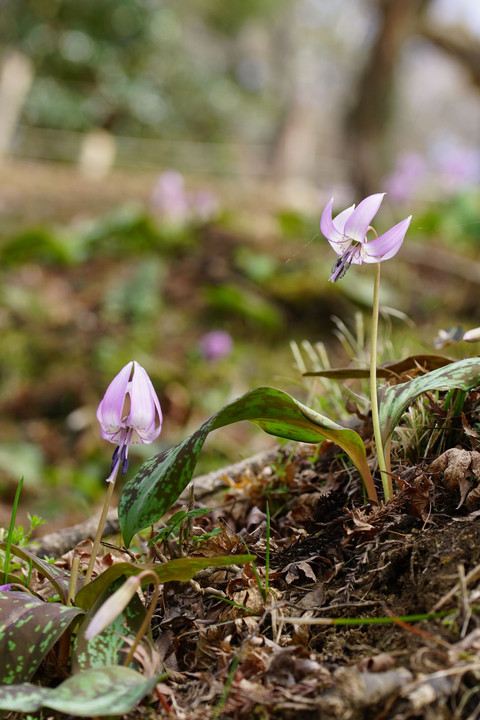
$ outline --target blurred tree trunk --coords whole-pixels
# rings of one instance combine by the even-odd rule
[[[278,94],[283,106],[283,113],[273,140],[273,146],[270,161],[270,176],[279,183],[295,178],[311,178],[314,170],[316,141],[317,137],[317,120],[316,113],[311,103],[309,84],[313,73],[310,53],[305,48],[305,44],[302,40],[303,27],[298,17],[299,3],[291,3],[285,9],[282,20],[279,24],[275,36],[275,60],[279,81]]]
[[[4,158],[9,153],[23,105],[31,86],[34,75],[33,65],[27,56],[17,51],[9,53],[3,61],[0,71],[0,159]]]
[[[460,63],[469,74],[474,85],[480,89],[480,44],[478,39],[456,28],[448,30],[448,33],[433,29],[426,23],[421,29],[421,34],[434,45],[445,52]]]
[[[387,168],[387,133],[389,121],[393,107],[393,93],[396,68],[404,42],[409,36],[418,32],[422,23],[423,15],[432,0],[376,0],[379,15],[377,31],[369,57],[357,85],[357,93],[346,120],[346,133],[348,157],[351,163],[351,177],[357,196],[363,197],[379,190],[379,183]]]

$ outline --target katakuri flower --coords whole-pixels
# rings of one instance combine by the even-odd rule
[[[351,264],[373,263],[382,262],[393,257],[399,250],[411,221],[411,215],[378,237],[370,224],[377,212],[383,200],[385,193],[378,193],[365,198],[357,207],[353,205],[343,211],[332,220],[333,198],[329,201],[324,210],[321,217],[320,227],[323,234],[339,257],[334,263],[329,281],[335,282],[344,276]],[[368,240],[367,235],[370,230],[375,234],[374,239]]]
[[[200,350],[205,360],[212,362],[227,357],[231,352],[233,348],[233,341],[231,336],[226,331],[220,330],[215,330],[207,333],[200,338],[199,345]]]
[[[133,444],[150,444],[160,435],[162,424],[162,414],[160,404],[150,379],[144,368],[135,361],[131,361],[124,367],[112,381],[98,407],[96,415],[101,427],[101,434],[104,439],[117,444],[112,460],[111,474],[106,482],[113,482],[120,464],[124,475],[128,467],[128,454],[129,446]]]

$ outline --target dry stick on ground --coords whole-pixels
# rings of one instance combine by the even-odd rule
[[[441,598],[435,605],[430,612],[434,613],[442,608],[455,597],[456,594],[460,591],[461,587],[461,583],[457,583],[454,587]],[[480,577],[480,565],[476,565],[467,575],[464,576],[464,581],[462,584],[466,587]]]
[[[278,460],[281,451],[278,447],[274,447],[234,464],[224,467],[219,470],[195,478],[195,495],[197,499],[203,499],[214,494],[225,487],[224,476],[235,479],[249,473],[253,475],[257,474],[269,464]],[[35,551],[38,557],[59,557],[76,546],[80,541],[94,538],[97,528],[100,515],[96,515],[76,525],[38,538],[39,547]],[[117,509],[113,508],[108,513],[103,534],[104,537],[118,533],[120,529],[118,518]],[[179,500],[188,500],[189,487],[181,495]]]

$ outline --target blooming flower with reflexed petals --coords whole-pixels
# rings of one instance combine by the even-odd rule
[[[107,481],[112,483],[120,463],[122,468],[122,473],[126,473],[128,466],[128,449],[131,444],[150,444],[160,435],[162,424],[162,414],[160,404],[150,379],[144,368],[135,361],[130,361],[118,374],[110,384],[97,410],[96,415],[101,427],[101,434],[103,438],[118,445],[113,454],[111,474]]]
[[[411,215],[378,237],[368,241],[367,236],[368,231],[375,232],[370,224],[377,212],[383,200],[385,193],[378,193],[365,198],[358,206],[352,205],[332,219],[333,197],[329,202],[322,213],[320,225],[321,230],[335,252],[339,256],[332,268],[332,274],[328,280],[335,282],[344,276],[351,264],[374,263],[381,262],[393,257],[399,250],[411,221]]]

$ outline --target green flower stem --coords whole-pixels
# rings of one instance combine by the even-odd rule
[[[378,408],[376,366],[377,358],[377,347],[378,329],[379,307],[380,267],[380,263],[375,264],[376,269],[374,285],[371,337],[370,372],[370,385],[371,407],[373,428],[379,468],[380,470],[385,502],[392,498],[393,492],[391,477],[387,471],[381,433]]]
[[[92,547],[91,556],[86,575],[86,583],[89,583],[91,579],[94,565],[98,552],[102,537],[108,511],[114,489],[120,463],[117,461],[117,466],[109,482],[99,523],[94,541]]]
[[[154,585],[154,589],[150,604],[142,623],[137,633],[134,641],[123,663],[125,667],[128,667],[132,661],[138,645],[150,626],[150,622],[157,607],[157,603],[159,594],[160,583],[156,573],[150,570],[147,570],[140,573],[137,577],[140,586],[143,578],[150,576]]]

